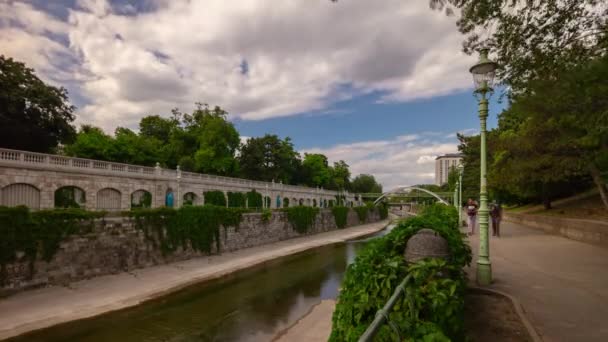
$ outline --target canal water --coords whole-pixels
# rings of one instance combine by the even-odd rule
[[[94,318],[76,321],[41,330],[10,340],[15,342],[36,341],[46,342],[67,341],[106,342],[133,341],[270,341],[277,333],[291,325],[310,310],[314,305],[325,299],[336,299],[346,267],[353,262],[358,250],[368,241],[389,231],[390,227],[366,239],[332,245],[275,260],[269,263],[219,279],[192,286],[164,297],[150,301],[138,306],[98,316]]]

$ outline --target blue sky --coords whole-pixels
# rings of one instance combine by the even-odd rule
[[[476,133],[479,126],[468,69],[476,59],[461,52],[462,36],[456,31],[455,18],[429,9],[427,1],[386,0],[379,2],[356,0],[333,2],[326,0],[288,1],[243,0],[237,1],[211,0],[192,1],[180,0],[60,0],[0,1],[0,53],[25,62],[47,82],[67,88],[72,102],[77,106],[77,124],[94,124],[111,133],[117,125],[135,129],[142,116],[153,114],[168,116],[173,107],[189,112],[198,101],[220,106],[227,110],[243,138],[269,133],[291,137],[298,151],[324,153],[331,161],[346,160],[354,174],[372,173],[387,187],[433,182],[435,156],[456,151],[455,132]],[[496,115],[505,105],[496,103],[496,95],[491,102],[490,128],[496,126]]]
[[[477,113],[477,103],[469,90],[453,94],[403,103],[377,103],[378,94],[365,95],[337,103],[321,111],[306,112],[301,115],[256,121],[235,119],[235,124],[240,133],[245,136],[258,136],[268,133],[291,137],[295,144],[300,150],[314,147],[327,148],[339,143],[344,144],[366,141],[388,139],[403,135],[425,132],[435,132],[447,135],[459,132],[471,133],[478,130],[479,124]],[[491,99],[491,114],[488,121],[488,128],[497,127],[497,115],[504,107],[505,103],[498,103],[496,96]]]

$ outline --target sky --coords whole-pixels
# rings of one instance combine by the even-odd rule
[[[173,108],[191,112],[196,102],[218,105],[230,112],[229,117],[244,138],[270,133],[291,138],[299,152],[326,154],[331,162],[345,160],[354,174],[371,173],[388,189],[399,186],[434,182],[434,160],[436,156],[457,151],[456,133],[476,134],[479,126],[469,69],[476,59],[461,52],[463,37],[456,29],[455,18],[430,9],[427,0],[343,0],[336,2],[325,0],[270,1],[266,0],[172,0],[40,0],[22,1],[0,0],[0,53],[26,63],[46,82],[66,88],[77,115],[76,124],[94,124],[111,134],[118,125],[136,130],[141,117],[155,114],[167,116]],[[496,116],[505,106],[496,95],[491,100],[489,127],[496,127]]]

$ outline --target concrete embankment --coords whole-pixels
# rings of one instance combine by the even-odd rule
[[[121,309],[139,304],[147,300],[153,299],[196,283],[217,278],[279,258],[322,246],[338,243],[368,235],[383,229],[389,221],[384,221],[292,239],[216,255],[134,270],[130,272],[98,277],[73,283],[66,287],[57,286],[22,292],[10,297],[0,300],[0,339],[2,339],[65,322],[94,316],[111,311]]]
[[[542,230],[546,233],[560,235],[570,239],[592,244],[608,247],[608,222],[593,220],[566,218],[531,214],[506,213],[503,218],[507,221],[523,225],[528,227]]]
[[[323,300],[311,309],[311,311],[299,320],[292,326],[278,335],[273,341],[280,342],[294,342],[327,341],[331,333],[332,323],[332,316],[337,302],[333,300]]]

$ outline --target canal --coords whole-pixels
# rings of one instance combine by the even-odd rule
[[[66,323],[8,340],[21,342],[42,341],[46,342],[71,341],[99,342],[104,341],[180,341],[270,341],[277,333],[291,325],[323,299],[336,299],[346,266],[353,262],[358,250],[368,241],[389,231],[390,227],[366,239],[331,245],[275,260],[269,263],[215,280],[196,285],[158,299],[130,308],[87,319]]]

